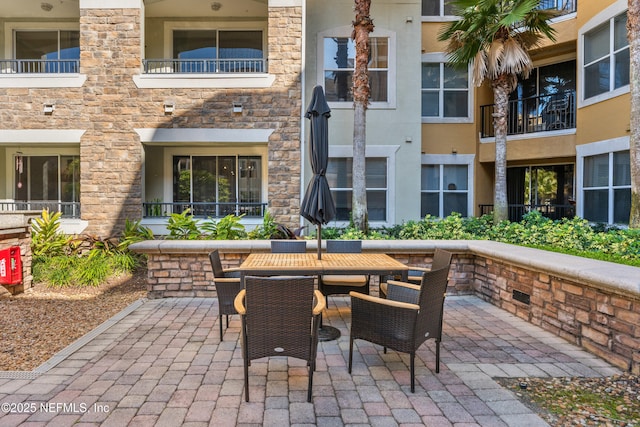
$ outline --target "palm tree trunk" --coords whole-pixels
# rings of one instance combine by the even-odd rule
[[[355,0],[355,19],[353,23],[354,30],[352,36],[354,40],[356,52],[355,59],[355,67],[353,79],[354,121],[353,152],[353,167],[352,174],[353,178],[352,213],[352,220],[355,227],[368,234],[368,218],[366,197],[365,164],[366,130],[366,111],[370,96],[370,91],[368,71],[368,64],[370,48],[369,43],[369,34],[374,28],[372,20],[369,16],[371,0]]]
[[[628,0],[627,23],[627,33],[630,49],[630,85],[631,103],[630,126],[630,160],[631,182],[631,204],[629,224],[629,228],[640,228],[640,0]]]
[[[507,160],[507,123],[509,95],[511,86],[508,76],[504,75],[492,81],[492,85],[494,96],[494,106],[493,121],[495,137],[495,167],[494,200],[494,221],[496,222],[508,219],[507,178],[506,180]]]

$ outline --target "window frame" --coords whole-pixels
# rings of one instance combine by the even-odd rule
[[[378,145],[374,146],[367,146],[365,150],[365,158],[386,158],[386,179],[387,183],[386,194],[386,211],[387,213],[385,221],[377,221],[369,220],[370,224],[376,227],[387,226],[391,226],[395,224],[395,219],[396,215],[395,211],[396,165],[396,156],[399,146],[389,145]],[[329,158],[353,158],[353,147],[349,145],[329,145]],[[349,221],[335,220],[330,223],[337,227],[345,227],[349,225]]]
[[[604,101],[630,92],[630,84],[587,98],[585,98],[585,35],[603,24],[608,23],[610,35],[608,57],[612,58],[616,52],[621,51],[613,49],[614,40],[613,36],[614,28],[614,19],[627,11],[627,0],[617,0],[616,2],[596,15],[578,30],[578,60],[576,66],[579,74],[578,107],[583,107]],[[610,89],[615,79],[615,65],[614,61],[610,61],[610,76]]]
[[[441,11],[439,15],[424,15],[423,11],[422,2],[420,4],[422,20],[424,22],[434,22],[453,21],[459,18],[455,15],[448,15],[444,14],[445,9],[444,4],[446,0],[431,0],[433,1],[437,1],[441,4],[439,10]]]
[[[397,104],[396,95],[397,62],[396,55],[397,50],[396,45],[396,33],[386,29],[376,27],[375,32],[371,37],[382,38],[386,38],[388,42],[387,92],[387,102],[370,102],[367,109],[395,109]],[[325,73],[324,64],[324,42],[326,38],[338,37],[341,38],[350,38],[353,30],[353,26],[343,26],[318,33],[317,40],[317,84],[324,88],[324,77]],[[353,101],[347,101],[341,102],[331,101],[327,104],[333,109],[353,109]]]
[[[474,172],[475,154],[452,154],[436,155],[423,154],[421,157],[421,166],[420,170],[422,174],[422,166],[431,165],[438,165],[440,170],[439,190],[426,190],[420,187],[420,199],[422,200],[422,193],[438,193],[439,197],[439,213],[438,217],[443,218],[443,213],[444,205],[443,201],[445,192],[467,193],[467,217],[472,217],[475,213],[473,207],[473,201],[474,189],[473,185],[475,170]],[[467,166],[467,190],[449,190],[444,188],[443,173],[444,166]],[[422,202],[420,202],[420,214],[422,214]]]
[[[622,137],[613,139],[601,141],[589,144],[579,145],[576,148],[576,215],[584,219],[585,191],[603,190],[606,189],[608,193],[607,202],[607,224],[628,225],[614,222],[614,201],[615,190],[631,188],[631,185],[614,185],[614,177],[613,158],[615,153],[629,150],[630,146],[629,137]],[[585,158],[601,155],[608,154],[608,181],[606,186],[595,186],[585,188]]]
[[[466,89],[467,93],[467,117],[443,117],[443,104],[444,102],[443,95],[445,88],[443,87],[444,81],[443,77],[444,73],[444,65],[447,64],[447,58],[445,53],[437,52],[435,53],[428,53],[422,54],[421,61],[421,67],[420,72],[422,72],[422,64],[427,63],[436,63],[440,64],[440,87],[438,90],[439,108],[440,114],[438,117],[432,116],[422,116],[422,103],[421,105],[421,123],[473,123],[474,119],[474,92],[472,84],[472,68],[468,65],[467,74],[467,80],[468,84]],[[421,94],[425,91],[421,84],[420,90]],[[455,90],[461,92],[464,90]]]

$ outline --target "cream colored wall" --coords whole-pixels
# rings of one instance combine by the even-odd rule
[[[376,29],[395,32],[396,50],[390,53],[396,65],[395,88],[396,105],[389,108],[370,107],[367,111],[367,148],[388,146],[395,151],[395,162],[387,168],[394,176],[388,192],[391,201],[388,212],[388,223],[396,223],[420,217],[421,124],[420,120],[420,17],[421,3],[417,0],[402,1],[396,0],[385,1],[373,0],[371,6],[371,15]],[[307,40],[305,62],[305,110],[308,104],[313,86],[323,83],[318,77],[318,68],[324,64],[318,64],[318,34],[333,29],[351,25],[354,18],[353,3],[340,0],[308,0],[307,4],[306,29]],[[351,105],[332,108],[329,124],[329,140],[331,146],[344,146],[346,150],[353,145],[353,109]],[[308,121],[305,120],[305,148],[304,153],[305,183],[309,181],[311,174],[308,158]],[[407,17],[413,17],[413,22],[407,22]],[[372,36],[377,36],[375,28]],[[406,142],[408,137],[413,142]]]

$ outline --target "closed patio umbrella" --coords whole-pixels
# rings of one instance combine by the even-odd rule
[[[328,120],[331,111],[327,103],[321,86],[315,86],[312,95],[305,117],[310,119],[310,161],[314,175],[307,188],[301,207],[301,215],[313,224],[317,225],[318,231],[318,259],[321,259],[321,234],[322,226],[336,217],[336,210],[328,182],[325,176],[328,162]]]

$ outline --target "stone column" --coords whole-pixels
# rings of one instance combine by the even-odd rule
[[[88,75],[84,88],[84,115],[88,122],[88,128],[81,140],[80,154],[81,162],[81,195],[82,219],[90,221],[87,232],[105,237],[118,234],[124,227],[125,219],[139,219],[141,215],[141,166],[142,151],[139,138],[132,128],[131,123],[138,110],[136,103],[137,91],[131,77],[140,73],[141,62],[142,0],[119,0],[116,4],[118,8],[109,8],[110,1],[84,0],[80,2],[81,59],[81,73]]]

